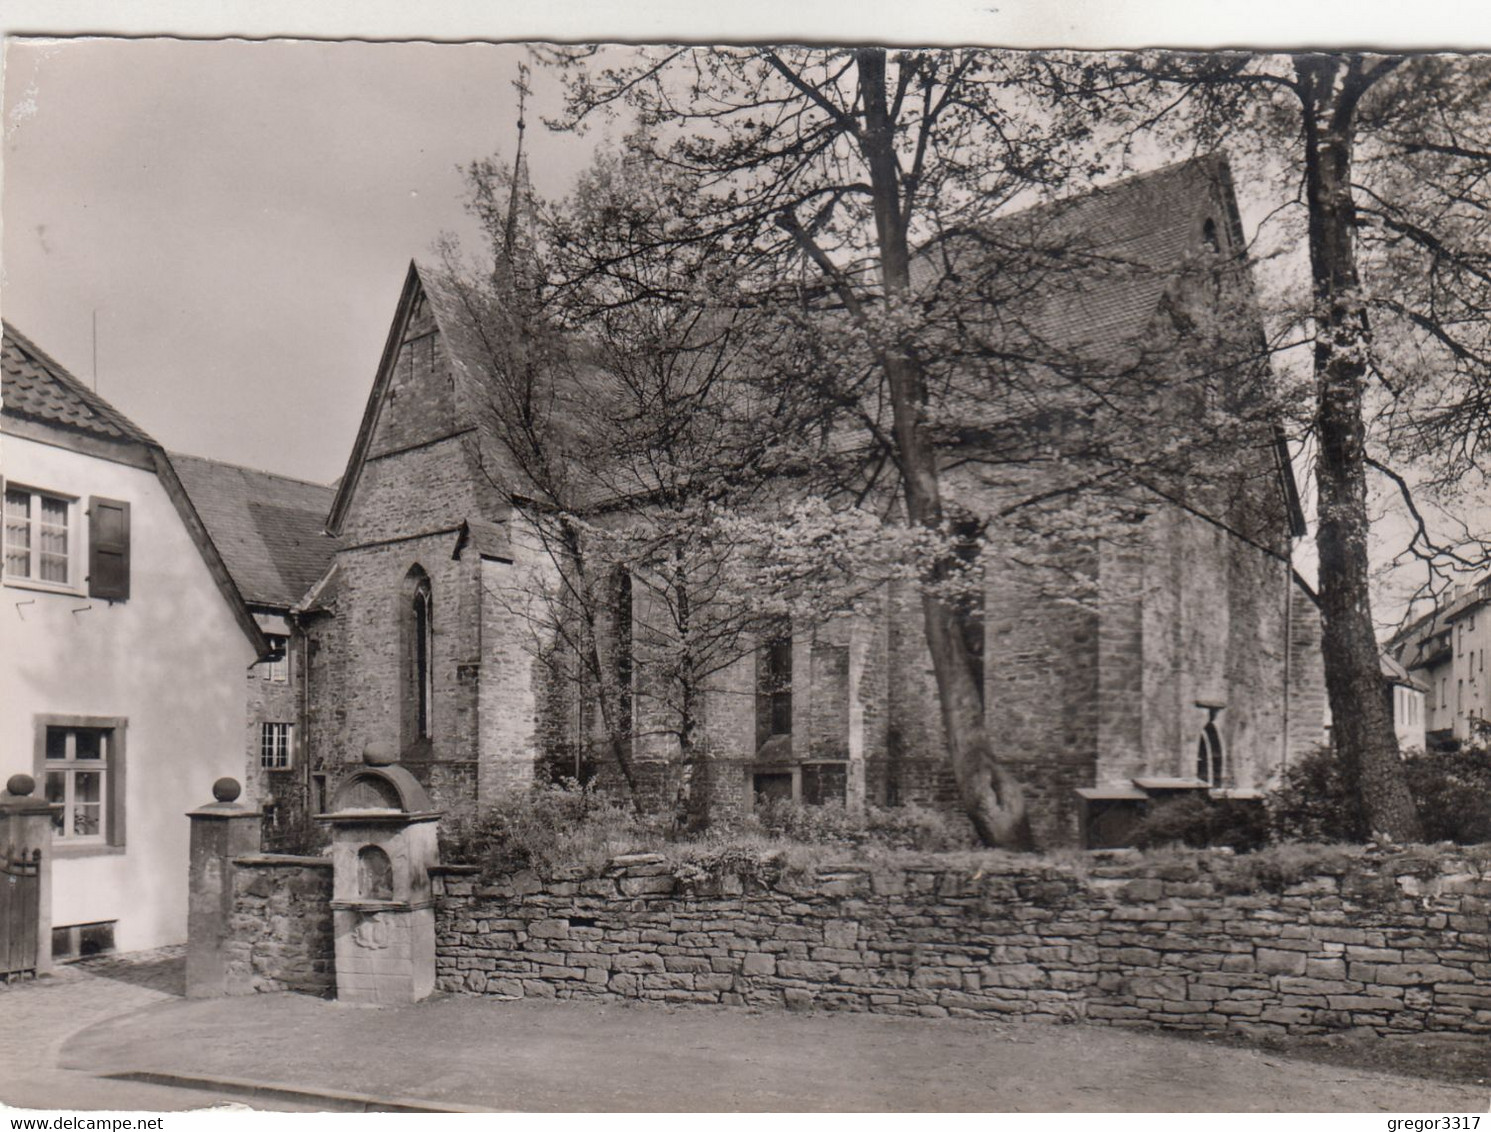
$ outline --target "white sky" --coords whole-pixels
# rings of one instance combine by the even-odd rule
[[[444,231],[475,235],[462,208],[461,164],[512,146],[516,113],[511,80],[523,50],[515,45],[337,42],[336,37],[484,39],[878,39],[905,42],[997,42],[1015,45],[1491,45],[1491,5],[1450,0],[1403,9],[1388,4],[1268,0],[1233,6],[1135,0],[1077,3],[989,0],[793,4],[777,0],[734,6],[658,0],[569,4],[563,19],[538,3],[290,2],[110,5],[97,0],[7,0],[0,23],[8,33],[185,33],[205,39],[7,39],[3,79],[3,314],[84,381],[92,380],[95,311],[98,391],[169,448],[326,482],[341,473],[374,373],[407,264]],[[527,146],[537,189],[557,194],[588,159],[594,139],[555,138],[536,121],[554,103],[553,79],[536,71]],[[320,36],[324,42],[215,40],[234,32],[259,37],[283,33]]]

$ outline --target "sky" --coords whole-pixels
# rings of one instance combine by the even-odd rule
[[[476,242],[460,169],[475,158],[512,151],[517,115],[512,79],[526,51],[520,44],[338,41],[343,33],[386,38],[555,37],[723,40],[751,35],[754,14],[760,38],[866,38],[1080,45],[1346,42],[1491,45],[1491,6],[1447,0],[1415,6],[1410,20],[1391,6],[1323,0],[1305,10],[1273,0],[1211,13],[1229,24],[1195,24],[1197,6],[1151,0],[1096,4],[928,0],[921,4],[790,5],[778,0],[724,9],[701,21],[698,6],[651,0],[628,5],[576,3],[564,22],[545,7],[518,1],[500,6],[507,21],[497,30],[450,0],[411,6],[365,0],[353,25],[330,0],[214,4],[215,23],[198,7],[136,2],[125,26],[114,9],[90,0],[9,0],[4,10],[3,146],[0,150],[0,313],[168,448],[326,483],[343,473],[409,260],[426,255],[442,232]],[[526,146],[538,192],[561,194],[603,138],[553,135],[538,120],[559,107],[554,79],[536,71]],[[17,33],[186,32],[203,38],[47,38]],[[282,31],[321,36],[321,40],[212,38],[233,31],[260,37]]]
[[[442,231],[480,241],[464,206],[463,165],[498,150],[512,153],[517,117],[513,80],[523,47],[486,45],[201,42],[158,40],[10,41],[4,62],[3,317],[146,429],[167,447],[323,482],[339,475],[357,427],[409,261],[424,256]],[[539,192],[560,192],[588,159],[593,141],[551,135],[540,127],[529,130],[530,167]],[[530,120],[558,104],[539,78]]]

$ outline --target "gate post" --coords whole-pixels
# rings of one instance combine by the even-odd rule
[[[190,821],[188,939],[186,986],[188,998],[220,997],[228,993],[227,942],[234,897],[234,858],[260,850],[261,816],[259,809],[236,804],[241,788],[235,779],[224,777],[213,784],[215,802],[187,814]]]
[[[52,970],[51,911],[51,852],[54,816],[62,807],[33,796],[36,781],[28,774],[11,775],[0,795],[0,868],[5,869],[0,881],[8,891],[0,894],[0,906],[5,906],[6,914],[0,917],[0,977],[31,971],[42,975]]]

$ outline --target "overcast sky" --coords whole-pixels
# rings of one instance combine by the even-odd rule
[[[96,310],[98,391],[169,448],[322,481],[341,474],[407,267],[444,230],[476,238],[463,206],[462,164],[498,150],[512,152],[517,114],[511,80],[524,50],[516,46],[98,39],[67,42],[11,41],[4,71],[4,317],[87,383],[93,380],[93,323]],[[588,157],[591,144],[530,129],[528,148],[537,189],[559,192]],[[538,76],[537,111],[554,101]]]
[[[98,391],[169,448],[328,483],[343,471],[410,258],[425,256],[441,232],[477,237],[463,206],[462,165],[495,152],[512,153],[517,113],[511,81],[525,50],[517,45],[97,38],[64,40],[8,38],[4,62],[3,277],[0,299],[5,318],[87,383],[94,381],[95,311]],[[1336,38],[1282,24],[1218,28],[1212,41],[1192,26],[1172,35],[1131,17],[1164,11],[1165,3],[1007,4],[929,0],[918,8],[930,39],[1024,43],[1233,43],[1353,42],[1353,28],[1377,28],[1375,5],[1315,5],[1309,12],[1335,13]],[[537,120],[558,107],[552,78],[538,71],[526,142],[535,186],[544,194],[562,193],[599,139],[550,135]],[[1377,42],[1440,42],[1479,34],[1491,41],[1491,6],[1450,2],[1414,8],[1414,24]],[[203,25],[199,7],[145,29],[329,32],[305,21],[327,5],[262,2],[252,10],[280,22]],[[109,6],[9,0],[3,22],[9,31],[70,30],[51,18],[65,7],[95,14],[87,29],[113,28]],[[838,9],[845,36],[910,37],[906,4]],[[638,39],[665,39],[670,28],[707,43],[710,27],[674,14],[636,25]],[[570,39],[615,37],[627,26],[595,18],[605,5],[580,5],[590,22],[556,27]],[[367,10],[388,22],[363,34],[408,35],[409,7],[367,0]],[[514,0],[510,33],[533,35],[553,13]],[[454,5],[431,0],[417,9],[430,33],[458,39],[459,26],[440,22]],[[735,39],[741,8],[710,17]],[[215,11],[250,11],[225,1]],[[637,12],[668,7],[648,1]]]

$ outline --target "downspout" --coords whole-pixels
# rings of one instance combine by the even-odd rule
[[[287,615],[295,634],[299,639],[301,658],[299,669],[300,681],[298,718],[301,749],[304,807],[308,818],[314,816],[311,812],[315,801],[311,733],[309,717],[309,676],[310,660],[309,637],[304,621],[292,610]]]
[[[1293,542],[1290,538],[1284,558],[1284,635],[1282,717],[1282,746],[1280,766],[1281,770],[1287,770],[1290,750],[1290,718],[1291,664],[1293,647],[1292,630],[1292,596],[1293,584],[1292,551]]]

